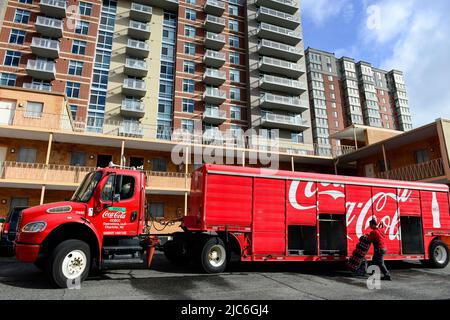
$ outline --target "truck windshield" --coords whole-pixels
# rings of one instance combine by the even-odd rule
[[[88,174],[85,178],[72,197],[71,201],[78,202],[88,202],[90,199],[96,187],[102,176],[102,172],[100,171],[96,171]]]

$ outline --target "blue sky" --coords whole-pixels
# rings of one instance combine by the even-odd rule
[[[405,74],[415,127],[431,122],[440,117],[450,118],[450,16],[450,1],[444,0],[303,0],[302,4],[305,45],[335,53],[339,57],[344,55],[370,62],[376,67],[403,70]]]

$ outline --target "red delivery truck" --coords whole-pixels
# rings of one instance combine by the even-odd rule
[[[448,265],[450,232],[449,189],[446,185],[394,181],[363,178],[216,165],[206,165],[193,172],[188,214],[182,221],[183,232],[173,234],[173,239],[164,244],[164,253],[168,259],[178,264],[196,262],[208,273],[224,272],[232,252],[237,253],[242,261],[346,261],[353,251],[362,235],[369,232],[369,222],[373,217],[384,224],[388,249],[386,260],[421,260],[434,267],[443,268]],[[103,265],[144,261],[149,267],[156,242],[154,236],[145,232],[146,215],[145,174],[137,170],[128,170],[109,167],[88,174],[70,201],[43,205],[27,209],[22,212],[16,243],[16,255],[18,260],[34,263],[47,272],[52,282],[64,288],[74,279],[85,279],[94,264],[102,269]]]

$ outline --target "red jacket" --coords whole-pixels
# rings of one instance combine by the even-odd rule
[[[378,228],[374,230],[369,234],[369,241],[374,244],[374,248],[377,249],[386,249],[385,240],[385,235],[383,231]]]

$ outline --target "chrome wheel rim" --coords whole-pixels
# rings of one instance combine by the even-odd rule
[[[222,266],[225,261],[226,257],[226,253],[224,248],[220,245],[215,245],[213,246],[212,246],[208,253],[208,259],[210,264],[214,267],[218,267]]]
[[[434,255],[435,259],[439,264],[443,264],[446,262],[447,258],[447,254],[446,249],[441,246],[439,246],[435,248]]]

